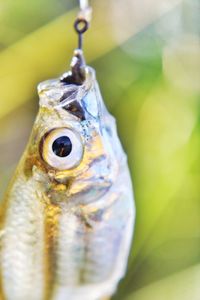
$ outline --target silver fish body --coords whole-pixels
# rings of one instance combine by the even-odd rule
[[[81,85],[65,84],[57,80],[47,81],[39,85],[40,107],[29,142],[9,187],[2,206],[1,221],[0,278],[0,294],[3,300],[97,300],[109,297],[115,292],[119,281],[125,274],[134,224],[135,210],[131,183],[126,156],[122,148],[117,135],[115,121],[106,109],[99,91],[94,72],[91,68],[87,68],[87,74],[85,82]]]

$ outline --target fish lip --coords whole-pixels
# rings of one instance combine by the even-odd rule
[[[61,108],[65,106],[69,103],[75,100],[79,101],[80,100],[85,96],[95,83],[96,78],[94,69],[90,67],[86,66],[86,78],[82,85],[68,84],[61,82],[59,78],[57,79],[51,79],[43,82],[38,85],[38,92],[40,99],[40,106],[47,107],[57,108]],[[68,92],[72,97],[71,99],[70,96],[65,99],[65,101],[61,101],[61,100],[65,94],[66,96]]]

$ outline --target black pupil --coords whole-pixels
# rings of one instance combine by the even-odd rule
[[[53,143],[52,147],[53,151],[57,156],[61,157],[65,157],[69,155],[71,153],[72,149],[72,144],[70,138],[67,136],[64,136],[57,138]]]

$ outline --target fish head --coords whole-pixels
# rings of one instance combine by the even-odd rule
[[[92,68],[87,67],[86,79],[82,85],[66,84],[57,79],[44,82],[40,84],[38,88],[40,99],[40,109],[34,125],[28,148],[28,154],[25,165],[27,173],[31,174],[41,185],[52,201],[66,201],[73,199],[79,202],[87,203],[95,201],[108,191],[113,184],[119,171],[119,167],[124,157],[124,153],[122,149],[117,135],[115,121],[113,117],[109,114],[105,106],[102,98],[95,78],[95,74]]]

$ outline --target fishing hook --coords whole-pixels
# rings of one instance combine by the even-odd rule
[[[80,10],[76,19],[74,23],[74,28],[76,32],[78,35],[78,48],[74,51],[74,55],[72,59],[71,66],[71,71],[66,73],[61,77],[61,81],[66,83],[68,84],[72,84],[81,85],[84,81],[86,76],[85,71],[86,67],[82,49],[83,47],[83,34],[88,30],[90,23],[91,19],[92,11],[91,7],[89,5],[87,0],[80,0],[79,2]]]
[[[92,12],[87,0],[80,0],[79,3],[80,6],[80,10],[74,24],[75,31],[77,32],[78,36],[78,49],[82,49],[82,39],[83,33],[84,33],[88,30],[91,19],[91,14]]]

